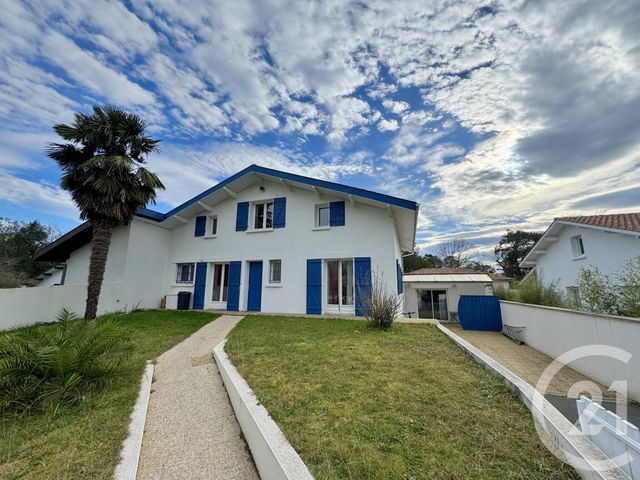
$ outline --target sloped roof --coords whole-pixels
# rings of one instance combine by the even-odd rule
[[[554,218],[554,221],[565,222],[612,229],[621,230],[640,233],[640,213],[621,213],[619,214],[593,215],[589,216],[571,216]]]
[[[403,277],[403,282],[408,283],[460,283],[464,282],[473,283],[475,282],[482,283],[492,282],[488,274],[474,270],[465,268],[423,268],[418,270],[404,274]]]
[[[472,269],[464,268],[423,268],[414,271],[405,273],[404,275],[445,275],[443,274],[452,275],[475,274],[479,273],[483,273]]]
[[[504,281],[509,281],[514,279],[501,273],[488,273],[488,275],[492,280],[497,281],[501,280]]]

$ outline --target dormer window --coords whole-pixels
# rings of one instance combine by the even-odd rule
[[[580,234],[571,238],[572,254],[574,259],[581,258],[585,256],[585,250],[583,240]]]

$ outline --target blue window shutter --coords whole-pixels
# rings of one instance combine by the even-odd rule
[[[274,199],[274,211],[273,228],[284,228],[286,221],[286,197],[280,197]]]
[[[397,292],[399,295],[403,293],[403,273],[402,268],[399,261],[397,260],[396,259],[397,280]]]
[[[321,286],[322,268],[322,261],[319,259],[307,259],[307,283],[306,314],[321,314],[322,310],[322,290]]]
[[[206,216],[197,216],[195,220],[195,235],[196,237],[200,237],[205,235],[206,225]]]
[[[232,311],[238,311],[239,309],[240,286],[241,274],[241,261],[233,261],[229,263],[228,293],[227,298],[227,310]]]
[[[371,295],[371,257],[357,257],[354,259],[355,289],[355,312],[356,316],[363,316],[364,314],[365,298]]]
[[[236,231],[246,231],[248,227],[249,202],[238,202],[237,207],[236,227]]]
[[[204,306],[205,290],[207,267],[207,263],[203,262],[198,262],[196,265],[195,279],[194,283],[193,304],[193,309],[202,310]]]
[[[345,202],[343,201],[330,202],[330,226],[345,226]]]

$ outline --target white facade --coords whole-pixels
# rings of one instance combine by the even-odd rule
[[[635,257],[640,255],[640,239],[638,233],[601,229],[597,227],[559,224],[542,239],[543,244],[537,245],[525,259],[522,265],[535,267],[535,274],[546,283],[556,282],[559,289],[563,291],[575,286],[579,276],[581,268],[597,267],[601,272],[611,275],[620,273],[626,264]],[[578,239],[580,239],[582,247],[579,246]]]
[[[108,257],[104,285],[120,285],[115,308],[158,308],[167,295],[167,308],[176,308],[177,292],[191,291],[191,308],[195,295],[198,264],[206,264],[203,309],[226,309],[229,292],[221,275],[218,283],[214,277],[217,271],[228,273],[230,262],[240,262],[239,311],[246,311],[249,306],[249,262],[262,262],[262,274],[259,282],[253,277],[254,284],[259,283],[260,294],[259,311],[276,313],[307,313],[307,259],[321,259],[321,313],[354,315],[355,311],[356,282],[353,263],[357,257],[370,258],[371,272],[380,274],[390,290],[397,290],[397,265],[402,260],[402,252],[413,248],[417,210],[389,204],[345,191],[332,191],[327,185],[321,188],[265,175],[247,174],[231,183],[180,207],[181,211],[160,221],[138,215],[129,225],[117,228],[114,232]],[[284,228],[254,228],[256,203],[286,197],[286,219]],[[66,285],[87,285],[90,243],[72,251],[67,260]],[[318,226],[318,206],[328,205],[332,202],[342,202],[344,206],[344,226]],[[249,202],[248,230],[236,231],[238,203]],[[334,260],[340,260],[338,302],[335,284],[329,293],[329,267],[335,268]],[[273,259],[280,262],[280,281],[270,277],[270,263]],[[197,217],[207,217],[204,236],[195,236]],[[182,282],[177,277],[179,264],[193,265],[193,275],[189,275],[190,267],[184,267]],[[212,235],[213,216],[217,223],[216,235]],[[254,285],[253,302],[258,287]],[[102,305],[101,310],[113,310]]]

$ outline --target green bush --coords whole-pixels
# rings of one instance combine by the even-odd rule
[[[392,325],[396,317],[400,314],[402,305],[402,296],[399,295],[385,284],[383,277],[377,270],[373,276],[371,288],[370,292],[361,292],[363,314],[371,327],[383,330],[388,330]]]
[[[620,273],[611,275],[601,272],[595,267],[581,270],[577,284],[580,303],[580,309],[599,314],[621,315],[631,317],[640,317],[640,257],[636,257],[625,265]]]
[[[557,307],[566,307],[570,306],[563,293],[558,290],[556,281],[546,284],[542,280],[532,276],[515,284],[509,289],[496,288],[493,292],[502,300],[506,300],[530,304]]]
[[[51,410],[54,414],[61,405],[80,403],[89,395],[104,387],[119,373],[121,364],[131,350],[127,332],[119,322],[112,318],[105,318],[88,321],[80,320],[72,313],[64,309],[58,316],[58,324],[34,327],[15,333],[8,333],[0,336],[0,409],[5,410]]]

